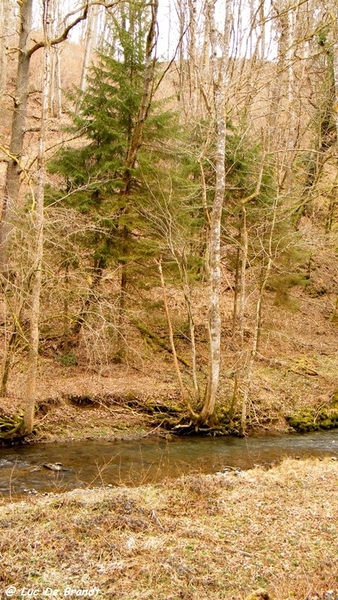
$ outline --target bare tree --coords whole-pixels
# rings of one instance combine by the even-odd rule
[[[92,6],[91,6],[88,12],[87,26],[85,38],[85,51],[83,60],[81,77],[80,88],[81,92],[85,91],[89,67],[92,59],[93,49],[95,47],[97,39],[98,18],[99,14],[99,5],[97,4]]]
[[[60,44],[57,44],[51,47],[51,71],[50,94],[49,108],[51,116],[60,119],[62,114],[62,93],[61,70],[61,51]],[[50,7],[51,19],[51,34],[52,38],[56,38],[58,33],[58,29],[62,20],[60,3],[56,0],[52,0]]]
[[[10,141],[9,146],[9,155],[10,159],[7,164],[4,195],[2,205],[2,211],[0,225],[0,273],[5,274],[8,268],[8,252],[10,235],[12,230],[18,201],[22,168],[22,159],[27,113],[27,104],[29,92],[29,69],[31,58],[35,52],[45,46],[45,41],[35,42],[30,40],[32,21],[33,0],[23,0],[20,4],[20,29],[18,55],[18,65],[15,88]],[[88,2],[82,10],[80,15],[72,20],[63,30],[59,36],[51,40],[50,45],[54,46],[65,40],[72,29],[87,16]]]
[[[47,132],[51,77],[51,38],[50,25],[52,21],[49,0],[44,0],[43,11],[44,53],[43,76],[42,101],[37,164],[37,188],[35,197],[32,199],[31,214],[32,223],[35,234],[35,247],[33,251],[34,260],[32,266],[30,308],[29,345],[27,391],[21,434],[27,435],[31,433],[34,425],[34,421],[38,364],[39,336],[40,302],[42,275],[42,267],[44,240],[44,200],[45,178],[45,147]]]
[[[131,173],[136,161],[138,152],[142,144],[144,127],[150,110],[155,90],[155,68],[157,60],[156,51],[157,47],[158,27],[157,23],[158,15],[158,0],[153,0],[150,6],[150,22],[147,34],[145,53],[145,71],[143,81],[143,89],[136,119],[131,136],[126,158],[124,176],[125,184],[124,193],[128,193],[131,182]]]
[[[214,413],[219,384],[221,356],[221,323],[220,300],[221,278],[221,225],[222,213],[225,191],[225,161],[226,139],[225,92],[227,77],[227,65],[229,53],[229,38],[226,34],[227,26],[222,33],[218,31],[215,18],[215,0],[208,0],[206,7],[206,14],[210,29],[212,77],[216,135],[215,168],[216,178],[214,196],[210,217],[209,258],[210,295],[209,302],[209,372],[206,392],[204,402],[200,416],[200,420],[206,424],[212,421]],[[227,25],[227,13],[224,20]]]
[[[3,0],[0,4],[0,96],[6,91],[7,77],[8,55],[9,48],[10,30],[10,25],[11,17],[10,19],[11,8],[9,0]]]

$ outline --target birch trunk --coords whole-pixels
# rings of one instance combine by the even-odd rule
[[[201,422],[210,423],[213,418],[219,383],[220,372],[221,324],[220,299],[221,279],[221,221],[225,190],[225,158],[226,136],[225,99],[226,65],[228,49],[224,33],[221,46],[218,42],[219,33],[216,28],[215,13],[215,4],[214,0],[209,0],[207,4],[207,18],[209,22],[212,59],[212,78],[216,133],[216,149],[215,166],[216,178],[214,198],[210,218],[209,257],[209,273],[210,285],[209,308],[209,372],[205,398],[200,417]]]
[[[87,27],[85,38],[85,50],[82,68],[80,87],[82,93],[85,91],[87,83],[87,78],[88,72],[92,57],[93,47],[96,41],[99,5],[95,5],[90,8],[88,12]]]

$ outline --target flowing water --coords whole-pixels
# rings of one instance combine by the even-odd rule
[[[136,441],[107,442],[93,441],[46,444],[8,448],[0,448],[0,496],[16,497],[29,493],[66,491],[77,487],[114,486],[121,484],[133,486],[190,473],[213,473],[228,468],[248,469],[258,465],[270,466],[277,463],[286,457],[321,457],[328,456],[338,460],[338,429],[326,432],[317,432],[308,434],[238,438],[227,437],[215,438],[187,437],[174,439],[169,441],[156,439],[143,439]]]

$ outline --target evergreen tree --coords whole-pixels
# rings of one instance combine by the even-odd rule
[[[161,195],[163,191],[163,173],[170,163],[173,174],[177,166],[177,156],[167,148],[168,132],[175,137],[176,121],[175,115],[164,109],[165,102],[153,102],[153,92],[156,86],[155,62],[151,63],[154,23],[154,15],[144,2],[121,4],[120,18],[114,18],[112,24],[113,43],[101,50],[96,64],[92,66],[85,94],[78,90],[73,99],[79,110],[71,112],[72,125],[68,128],[73,140],[68,147],[63,148],[49,165],[50,172],[63,177],[63,185],[49,191],[48,201],[52,204],[56,201],[84,215],[86,223],[86,234],[74,232],[74,238],[91,253],[92,261],[90,279],[93,292],[100,281],[103,269],[110,264],[119,265],[121,276],[120,299],[120,310],[125,308],[126,288],[133,274],[137,274],[144,264],[149,268],[149,258],[159,251],[160,240],[149,236],[149,216],[151,211],[142,209],[151,205],[156,182]],[[89,293],[76,323],[80,326],[93,294]]]
[[[82,96],[79,89],[73,99],[80,109],[71,113],[72,124],[68,131],[78,141],[62,149],[49,166],[50,172],[64,176],[64,186],[55,190],[50,190],[49,201],[62,198],[66,205],[86,214],[93,222],[85,241],[86,245],[93,247],[94,268],[104,269],[109,258],[114,259],[121,264],[127,263],[129,254],[136,251],[134,242],[138,239],[132,232],[138,221],[135,199],[139,192],[142,177],[136,163],[142,153],[149,152],[150,142],[163,136],[164,128],[170,117],[169,113],[161,113],[161,109],[152,106],[152,90],[147,90],[147,97],[145,102],[145,87],[148,83],[147,61],[153,50],[149,45],[154,24],[154,15],[149,13],[145,2],[121,3],[119,15],[112,18],[111,35],[113,42],[99,54],[97,64],[91,68],[86,91]],[[138,146],[134,158],[130,159],[130,151],[133,143]],[[141,118],[143,130],[135,135],[136,127],[140,128]],[[142,148],[145,141],[148,148]],[[76,103],[80,95],[82,101]]]

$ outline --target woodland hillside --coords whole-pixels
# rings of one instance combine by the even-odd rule
[[[1,8],[0,154],[1,200],[0,249],[0,334],[1,362],[0,435],[8,440],[30,436],[33,431],[58,432],[85,430],[82,405],[101,408],[91,417],[99,436],[99,423],[111,418],[109,409],[119,407],[110,425],[117,429],[123,407],[132,422],[136,414],[145,413],[146,424],[179,432],[229,433],[244,434],[248,431],[326,428],[338,426],[337,336],[338,310],[337,282],[338,80],[337,8],[335,1],[249,2],[246,9],[231,0],[174,0],[170,5],[140,0],[103,2],[5,0]]]

